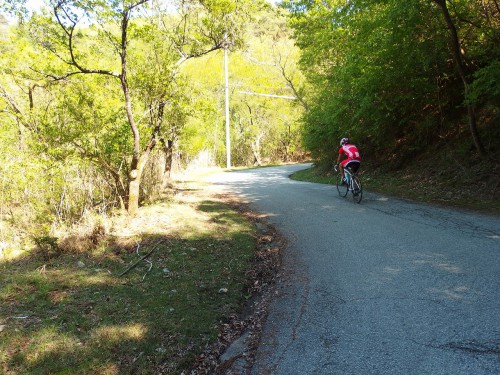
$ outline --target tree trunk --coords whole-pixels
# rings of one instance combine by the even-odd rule
[[[251,147],[254,157],[254,165],[261,166],[262,164],[261,156],[260,151],[260,142],[262,135],[260,135],[260,134],[256,136],[255,142],[253,142],[251,143]]]
[[[139,205],[140,191],[140,187],[142,179],[142,175],[146,164],[149,159],[150,152],[152,148],[148,148],[139,159],[136,169],[131,170],[129,177],[129,187],[128,212],[131,217],[136,216],[138,211]]]
[[[172,166],[173,158],[173,141],[169,139],[166,143],[165,140],[161,139],[161,142],[163,146],[163,150],[165,155],[165,161],[163,177],[162,188],[165,189],[168,185],[170,182]]]
[[[129,196],[128,211],[129,215],[133,217],[137,215],[139,206],[140,184],[140,178],[134,178],[136,179],[131,179],[129,182]]]
[[[486,152],[480,138],[477,128],[477,123],[475,109],[473,105],[467,101],[467,96],[469,89],[469,81],[467,77],[466,68],[462,57],[460,41],[458,35],[458,33],[450,14],[445,0],[431,0],[441,8],[444,17],[452,39],[453,53],[458,72],[464,86],[464,97],[467,107],[469,122],[469,128],[475,146],[480,156],[482,157],[486,156]]]
[[[126,190],[120,174],[116,171],[107,163],[105,163],[101,161],[101,163],[108,171],[112,176],[115,182],[115,186],[118,197],[120,201],[120,208],[123,210],[127,208],[126,201],[128,197],[127,194],[127,190]]]
[[[129,182],[128,211],[131,216],[135,216],[138,212],[140,185],[142,175],[142,171],[140,151],[140,133],[133,117],[132,105],[127,77],[127,32],[130,13],[130,8],[123,11],[121,28],[122,26],[121,50],[120,54],[121,60],[121,72],[120,79],[125,101],[125,108],[127,117],[133,137],[133,150],[130,168]]]

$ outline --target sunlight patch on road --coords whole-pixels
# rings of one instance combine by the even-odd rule
[[[464,286],[459,286],[461,287],[449,288],[448,289],[432,288],[431,287],[430,292],[434,294],[438,294],[452,299],[458,300],[462,300],[466,299],[466,295],[470,290],[468,287]]]
[[[400,268],[386,267],[384,269],[384,273],[386,273],[394,275],[399,274],[402,270]]]
[[[462,268],[460,266],[454,265],[447,263],[438,263],[440,264],[436,264],[436,267],[451,273],[455,273],[458,274],[463,272]]]
[[[441,260],[437,259],[435,260],[417,260],[413,262],[413,264],[422,266],[425,265],[429,265],[433,267],[450,273],[459,274],[463,273],[463,269],[461,266],[452,264],[447,262],[439,261]]]

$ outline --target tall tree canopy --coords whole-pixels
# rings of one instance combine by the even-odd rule
[[[497,115],[499,110],[498,91],[498,63],[500,56],[500,9],[497,0],[473,1],[456,0],[442,1],[423,0],[407,2],[392,0],[373,1],[359,0],[350,1],[340,0],[317,1],[313,0],[290,0],[283,3],[291,11],[291,24],[302,53],[301,66],[314,88],[314,97],[311,101],[311,109],[304,118],[305,126],[304,136],[307,147],[319,157],[327,160],[332,159],[332,150],[341,136],[348,135],[358,140],[370,152],[385,151],[401,162],[436,139],[456,131],[457,117],[469,118],[470,132],[478,153],[484,152],[479,131],[485,118]],[[478,114],[487,114],[480,121],[476,121]]]
[[[174,155],[185,164],[198,154],[211,155],[210,159],[224,165],[224,120],[222,48],[230,51],[231,124],[232,150],[235,164],[245,165],[293,159],[300,155],[300,130],[297,120],[306,105],[304,78],[297,69],[298,49],[293,44],[284,12],[263,1],[212,0],[208,1],[137,1],[71,0],[47,1],[40,10],[32,13],[23,7],[24,1],[3,2],[3,9],[15,13],[21,22],[10,25],[2,18],[0,45],[0,140],[4,152],[0,156],[3,197],[0,220],[25,227],[27,231],[51,232],[61,223],[80,220],[88,212],[106,213],[109,208],[120,205],[134,214],[139,204],[155,198],[168,186]]]
[[[255,10],[253,20],[247,25],[245,46],[229,53],[229,68],[231,147],[232,159],[235,165],[260,165],[270,162],[290,161],[301,155],[300,125],[297,120],[304,109],[305,101],[305,85],[304,78],[297,66],[299,51],[293,42],[290,30],[286,24],[286,16],[283,11],[268,6]],[[193,140],[186,139],[183,145],[208,150],[213,153],[220,165],[224,165],[225,157],[224,112],[224,83],[223,58],[221,54],[213,54],[202,58],[202,65],[195,59],[185,66],[185,71],[196,84],[196,91],[199,95],[194,96],[199,109],[204,106],[204,110],[193,116],[188,123],[190,134],[185,134]],[[200,122],[207,122],[213,126],[200,126]]]
[[[164,131],[166,109],[173,116],[176,101],[183,89],[175,83],[179,64],[186,60],[228,46],[235,48],[241,44],[244,21],[248,16],[251,2],[223,0],[170,2],[167,9],[156,8],[149,0],[122,1],[93,1],[54,0],[49,2],[42,14],[36,14],[23,23],[23,28],[32,41],[34,47],[43,57],[42,62],[30,61],[30,91],[36,86],[47,87],[57,83],[75,96],[61,99],[58,105],[48,106],[55,116],[60,116],[63,121],[50,120],[45,126],[36,125],[47,135],[46,139],[59,146],[71,144],[73,149],[104,167],[114,178],[117,191],[133,216],[138,208],[141,180],[144,168],[155,145],[160,141],[168,147],[173,143],[172,135]],[[129,128],[129,141],[124,141],[124,124]],[[128,171],[124,182],[122,170]],[[141,120],[149,112],[148,121]],[[103,98],[114,98],[115,103]],[[54,130],[62,135],[55,137]],[[121,90],[121,99],[116,93]],[[177,122],[183,120],[177,115]],[[97,134],[102,136],[98,141]]]

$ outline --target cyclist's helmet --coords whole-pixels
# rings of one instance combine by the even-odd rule
[[[343,138],[342,138],[340,142],[340,146],[342,146],[349,143],[349,138],[345,137]]]

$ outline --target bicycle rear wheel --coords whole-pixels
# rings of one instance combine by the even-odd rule
[[[352,179],[352,189],[353,199],[356,203],[360,203],[362,199],[363,194],[362,187],[360,179],[357,176],[353,176]]]
[[[337,178],[337,184],[336,184],[338,192],[340,196],[345,197],[348,193],[348,185],[346,184],[342,184],[343,178],[341,174],[339,174]]]

